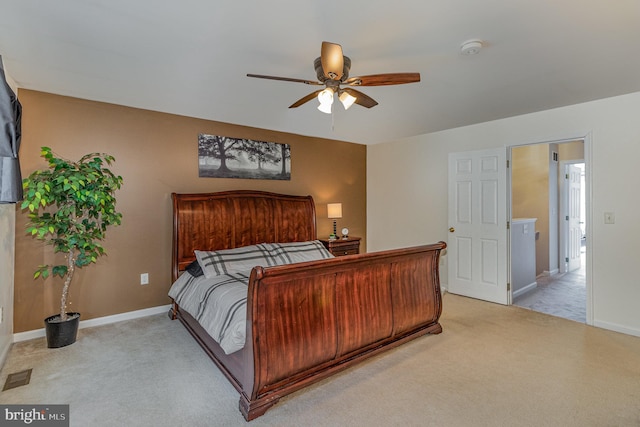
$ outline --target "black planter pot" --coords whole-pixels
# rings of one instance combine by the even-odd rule
[[[70,312],[72,313],[67,313],[68,319],[62,323],[60,320],[60,315],[50,316],[44,320],[47,340],[47,344],[48,348],[57,348],[67,346],[74,343],[76,340],[80,317],[79,313]]]

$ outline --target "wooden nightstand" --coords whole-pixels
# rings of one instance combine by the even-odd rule
[[[339,238],[335,240],[323,239],[319,239],[330,252],[335,256],[342,256],[346,255],[359,254],[360,240],[362,239],[359,237],[350,237],[346,239]]]

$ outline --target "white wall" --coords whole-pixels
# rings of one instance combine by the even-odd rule
[[[15,229],[15,204],[0,204],[0,305],[3,311],[2,316],[3,318],[0,324],[0,367],[2,366],[12,343],[13,325],[13,289],[14,267]]]
[[[3,364],[13,341],[13,296],[14,274],[15,227],[15,204],[0,204],[0,307],[2,307],[2,323],[0,323],[0,368]],[[17,94],[17,86],[10,76],[6,75],[6,79],[13,91]]]
[[[447,173],[448,153],[531,143],[556,141],[589,136],[591,141],[591,152],[586,153],[591,179],[591,228],[588,232],[592,264],[588,270],[592,287],[592,312],[594,325],[640,336],[640,280],[635,263],[640,253],[640,223],[639,219],[640,203],[635,183],[640,182],[640,168],[636,165],[640,159],[640,92],[627,95],[439,132],[368,147],[367,153],[367,250],[371,251],[431,242],[448,239],[447,208]],[[604,212],[615,212],[616,224],[603,224]],[[447,285],[446,265],[441,265],[441,281]]]

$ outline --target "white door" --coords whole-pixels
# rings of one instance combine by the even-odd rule
[[[580,225],[581,216],[580,207],[581,183],[581,168],[573,165],[567,165],[567,172],[565,176],[568,181],[568,203],[566,220],[568,221],[568,241],[566,262],[568,263],[567,267],[567,271],[572,271],[581,268],[581,249],[582,231]]]
[[[448,265],[448,291],[452,293],[503,304],[509,304],[507,281],[507,190],[506,148],[449,154],[449,193],[448,215],[450,231],[447,251]]]

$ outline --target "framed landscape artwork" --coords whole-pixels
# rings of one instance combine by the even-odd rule
[[[198,139],[198,157],[199,177],[232,178],[282,180],[291,180],[291,154],[290,145],[215,135],[199,134]]]

